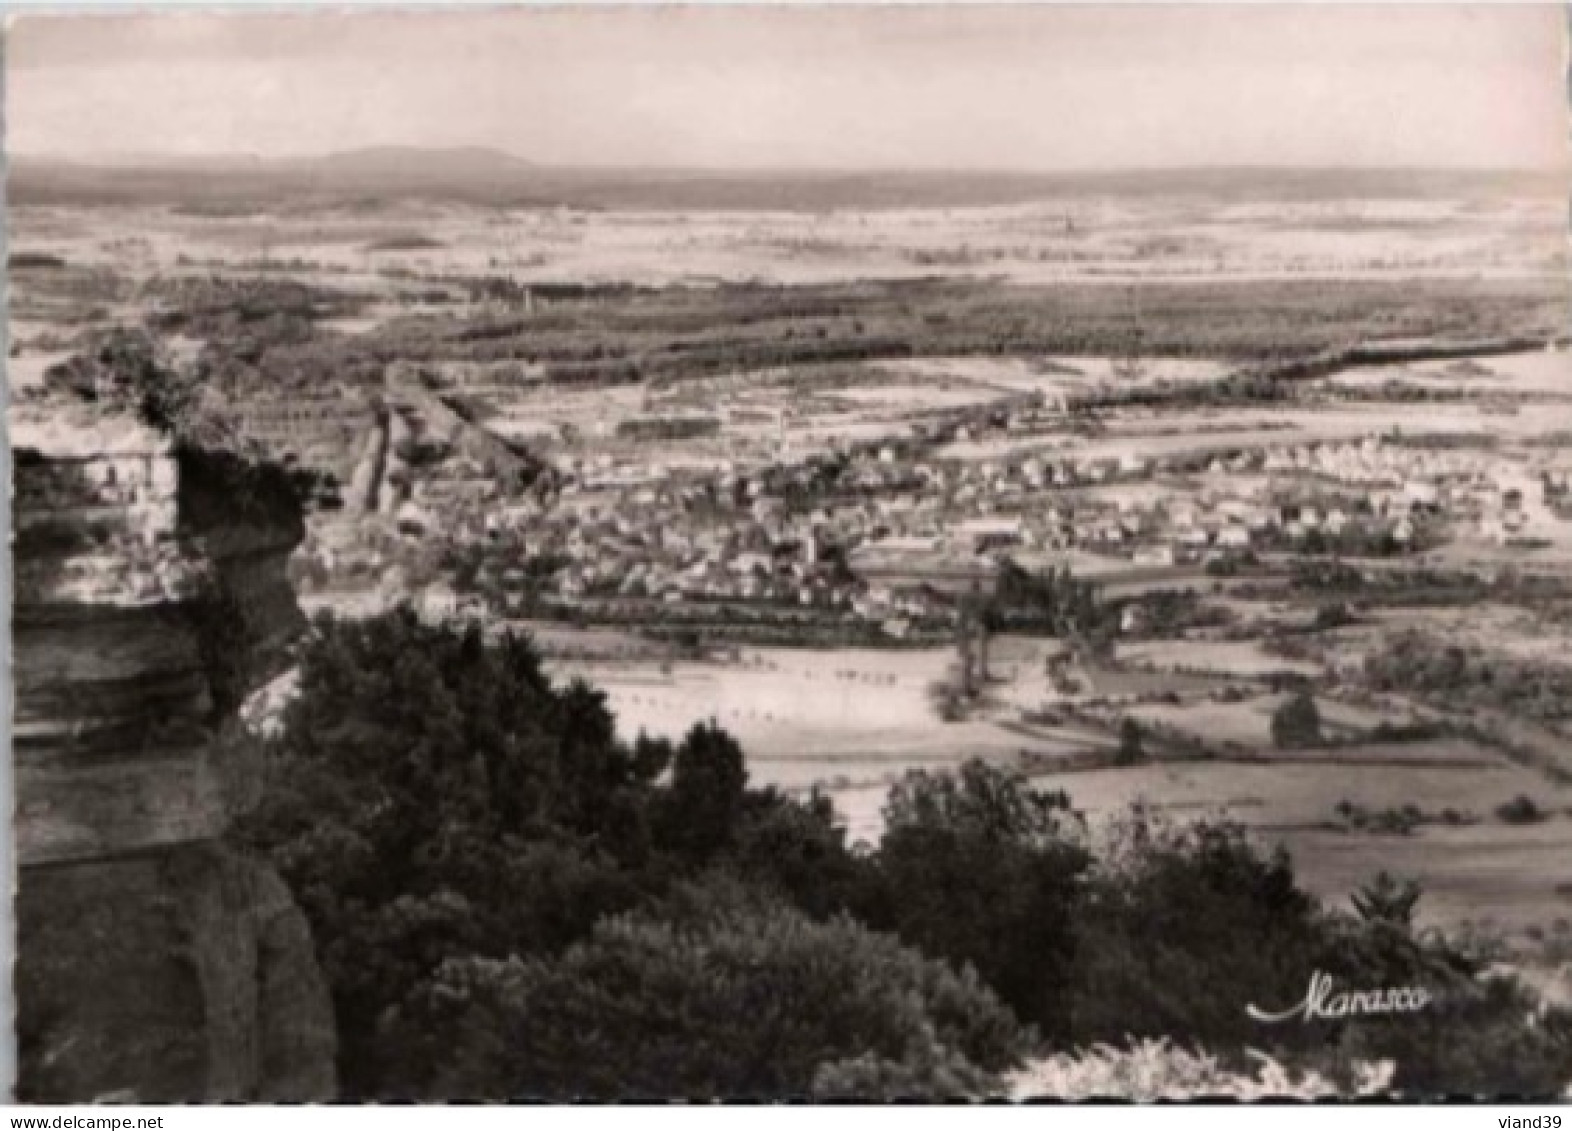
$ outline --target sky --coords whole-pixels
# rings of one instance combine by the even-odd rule
[[[6,36],[6,126],[9,152],[91,159],[137,154],[293,156],[385,145],[495,147],[544,164],[729,168],[1070,170],[1245,165],[1316,166],[1565,167],[1568,134],[1562,11],[1553,5],[1105,5],[789,6],[769,9],[724,5],[224,15],[167,12],[126,16],[15,16]]]

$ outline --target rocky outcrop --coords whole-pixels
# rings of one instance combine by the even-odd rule
[[[65,1102],[107,1098],[152,1102],[322,1099],[332,1095],[334,1039],[330,1004],[304,919],[276,873],[210,840],[198,840],[142,852],[24,868],[17,901],[19,1038],[23,1053],[19,1093],[24,1100]]]
[[[240,454],[180,443],[120,408],[57,394],[13,407],[10,425],[14,460],[13,743],[17,792],[19,1097],[42,1102],[109,1098],[150,1101],[330,1098],[334,1089],[332,1012],[305,921],[282,882],[266,865],[224,843],[231,822],[255,803],[261,778],[260,751],[234,716],[244,690],[271,671],[303,621],[284,575],[287,556],[303,535],[300,510],[283,471]]]

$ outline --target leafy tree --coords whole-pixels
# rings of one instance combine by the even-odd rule
[[[762,1098],[811,1095],[816,1085],[831,1092],[862,1076],[848,1066],[870,1057],[917,1094],[970,1094],[998,1088],[998,1074],[1016,1065],[1029,1042],[1007,1009],[973,975],[959,974],[845,918],[817,924],[797,912],[726,893],[725,888],[684,891],[687,908],[605,920],[559,958],[455,959],[443,963],[388,1024],[418,1033],[441,1068],[427,1083],[433,1097],[498,1096],[547,1099]]]
[[[1416,907],[1421,895],[1420,885],[1414,880],[1398,880],[1384,870],[1349,897],[1357,913],[1365,921],[1394,923],[1406,928],[1412,928]]]
[[[1079,967],[1074,982],[1074,1025],[1076,1045],[1154,1035],[1232,1055],[1270,1041],[1302,1065],[1324,1068],[1347,1080],[1354,1061],[1395,1060],[1394,1086],[1427,1094],[1511,1091],[1549,1095],[1563,1088],[1572,1068],[1572,1013],[1540,1006],[1533,994],[1511,978],[1486,977],[1481,963],[1435,932],[1415,932],[1418,885],[1379,875],[1354,895],[1355,915],[1330,911],[1299,887],[1285,853],[1260,854],[1237,826],[1200,824],[1182,828],[1160,825],[1138,810],[1094,870],[1077,914]],[[1340,987],[1360,992],[1389,987],[1425,987],[1433,1000],[1419,1012],[1315,1021],[1264,1032],[1241,1008],[1241,1002],[1290,1004],[1302,1000],[1312,971],[1326,971]]]
[[[302,657],[299,695],[288,709],[264,804],[241,831],[279,867],[309,918],[338,1013],[342,1082],[349,1097],[782,1096],[932,1097],[988,1093],[1033,1040],[1025,1021],[1057,1048],[1157,1035],[1234,1056],[1269,1039],[1302,1062],[1395,1056],[1402,1086],[1544,1089],[1565,1077],[1572,1026],[1514,983],[1480,981],[1482,963],[1433,933],[1414,931],[1418,888],[1380,877],[1354,895],[1354,914],[1327,909],[1300,888],[1286,853],[1263,853],[1233,824],[1165,825],[1136,809],[1095,856],[1067,797],[975,760],[952,774],[911,773],[891,790],[877,850],[850,850],[829,800],[749,788],[742,749],[712,722],[681,740],[617,741],[603,695],[581,683],[553,686],[527,638],[423,624],[407,609],[362,622],[319,621]],[[1242,1005],[1297,1002],[1317,969],[1356,989],[1423,984],[1441,995],[1422,1015],[1293,1026],[1265,1035]]]
[[[748,789],[741,749],[715,724],[696,726],[680,744],[645,738],[619,743],[603,695],[582,683],[553,686],[528,639],[510,635],[488,642],[477,628],[425,625],[407,608],[359,623],[319,619],[302,657],[299,693],[288,709],[263,804],[243,825],[242,834],[271,857],[308,916],[334,998],[340,1034],[340,1078],[350,1096],[394,1095],[447,1065],[406,1029],[383,1024],[447,959],[549,956],[587,938],[602,918],[660,901],[679,878],[716,870],[744,877],[777,904],[790,900],[820,919],[840,911],[864,881],[827,801]]]
[[[1117,1042],[1127,1037],[1169,1036],[1180,1043],[1215,1049],[1240,1049],[1264,1038],[1243,1009],[1247,1002],[1298,1001],[1322,951],[1317,901],[1298,887],[1286,853],[1261,854],[1239,826],[1227,823],[1166,824],[1137,807],[1113,831],[1109,846],[1090,871],[1076,910],[1074,953],[1079,961],[1070,987],[1074,1043]]]
[[[352,1096],[398,1086],[402,1060],[379,1038],[377,1019],[446,957],[463,952],[496,957],[558,949],[585,935],[601,915],[630,908],[662,883],[650,829],[650,797],[668,751],[618,744],[601,694],[578,682],[560,690],[550,685],[528,640],[510,635],[489,644],[474,627],[462,631],[422,624],[407,608],[363,622],[319,621],[300,668],[300,692],[284,714],[284,734],[264,802],[245,826],[245,835],[270,854],[310,919],[334,999],[340,1028],[341,1079]]]
[[[1271,733],[1274,745],[1281,749],[1291,749],[1318,745],[1322,741],[1320,713],[1309,691],[1301,690],[1292,695],[1274,711],[1271,720]]]
[[[1074,577],[1068,568],[1046,570],[1033,574],[1006,557],[999,565],[993,591],[983,609],[995,630],[1026,629],[1067,636],[1094,635],[1117,624],[1117,614],[1113,607],[1098,601],[1095,583]]]
[[[884,810],[885,830],[876,854],[877,886],[860,907],[870,925],[892,930],[925,953],[971,966],[1020,1016],[1050,1038],[1065,1033],[1066,1003],[1075,960],[1072,921],[1077,885],[1090,857],[1077,838],[1081,823],[1063,794],[1031,790],[1019,776],[973,759],[954,774],[910,773],[893,787]]]
[[[1418,886],[1379,877],[1355,896],[1357,918],[1334,917],[1328,920],[1326,966],[1352,988],[1423,986],[1430,998],[1420,1011],[1320,1025],[1320,1037],[1334,1067],[1364,1058],[1395,1061],[1394,1089],[1412,1094],[1556,1096],[1572,1076],[1572,1009],[1547,1005],[1509,969],[1492,965],[1489,954],[1473,953],[1432,930],[1414,930]]]
[[[741,817],[747,777],[741,747],[713,721],[693,727],[677,752],[673,762],[670,789],[664,799],[660,819],[660,835],[664,843],[692,861],[702,860],[732,847],[737,825]]]
[[[1534,992],[1513,976],[1471,978],[1455,975],[1432,983],[1437,998],[1423,1011],[1345,1028],[1337,1051],[1343,1060],[1388,1059],[1395,1061],[1394,1089],[1412,1095],[1561,1097],[1572,1074],[1572,1009],[1545,1006]]]
[[[745,798],[742,813],[736,828],[735,845],[724,863],[740,878],[775,893],[814,918],[822,919],[852,907],[872,883],[873,862],[853,852],[846,842],[846,830],[839,823],[829,798],[816,791],[802,802],[768,789],[750,792]]]
[[[1131,765],[1141,762],[1146,756],[1143,739],[1145,734],[1138,720],[1127,715],[1121,722],[1119,730],[1119,745],[1114,759],[1121,765]]]

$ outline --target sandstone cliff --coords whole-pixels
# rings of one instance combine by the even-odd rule
[[[302,622],[285,576],[285,560],[303,535],[300,511],[282,471],[243,455],[182,441],[142,423],[125,404],[94,403],[59,391],[13,407],[10,424],[14,461],[13,744],[17,781],[19,1097],[43,1102],[113,1098],[152,1101],[330,1098],[334,1088],[332,1007],[313,953],[307,925],[283,884],[265,865],[225,844],[226,829],[256,800],[260,753],[234,717],[244,690],[267,673]]]

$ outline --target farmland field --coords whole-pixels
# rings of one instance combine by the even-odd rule
[[[1149,666],[1158,670],[1173,670],[1177,669],[1249,676],[1260,676],[1277,672],[1315,674],[1321,669],[1317,665],[1272,654],[1258,643],[1250,641],[1204,641],[1177,640],[1145,642],[1123,649],[1121,659],[1136,666]]]
[[[973,755],[1014,762],[1023,751],[1050,757],[1106,748],[1109,740],[1093,731],[1057,728],[1010,729],[987,719],[945,724],[938,720],[929,699],[929,686],[943,678],[954,657],[949,650],[872,650],[744,649],[736,660],[722,664],[666,663],[662,672],[649,663],[633,667],[565,662],[556,669],[562,678],[583,674],[605,692],[622,733],[680,738],[692,725],[714,718],[742,742],[749,755],[750,771],[758,781],[796,788],[836,779],[884,781],[910,767],[953,767]],[[1012,668],[1028,668],[1030,643],[999,650],[996,665],[1004,682],[996,692],[1003,702],[1036,707],[1048,690],[1045,684],[1007,677]]]
[[[1230,819],[1247,826],[1265,845],[1283,844],[1310,888],[1336,901],[1381,870],[1420,880],[1426,893],[1421,906],[1423,921],[1455,928],[1469,922],[1513,933],[1572,914],[1572,789],[1549,787],[1541,776],[1492,758],[1489,752],[1454,747],[1429,749],[1429,758],[1456,758],[1455,770],[1432,764],[1407,769],[1346,763],[1265,765],[1178,764],[1033,776],[1035,786],[1067,792],[1074,806],[1085,814],[1094,835],[1138,802],[1173,820]],[[1345,800],[1374,809],[1414,805],[1430,815],[1450,809],[1478,822],[1453,828],[1428,824],[1405,836],[1320,828],[1335,823],[1335,807]],[[880,828],[880,787],[832,791],[852,839],[875,840]],[[1539,824],[1507,825],[1492,815],[1494,807],[1519,795],[1530,796],[1555,815]]]

